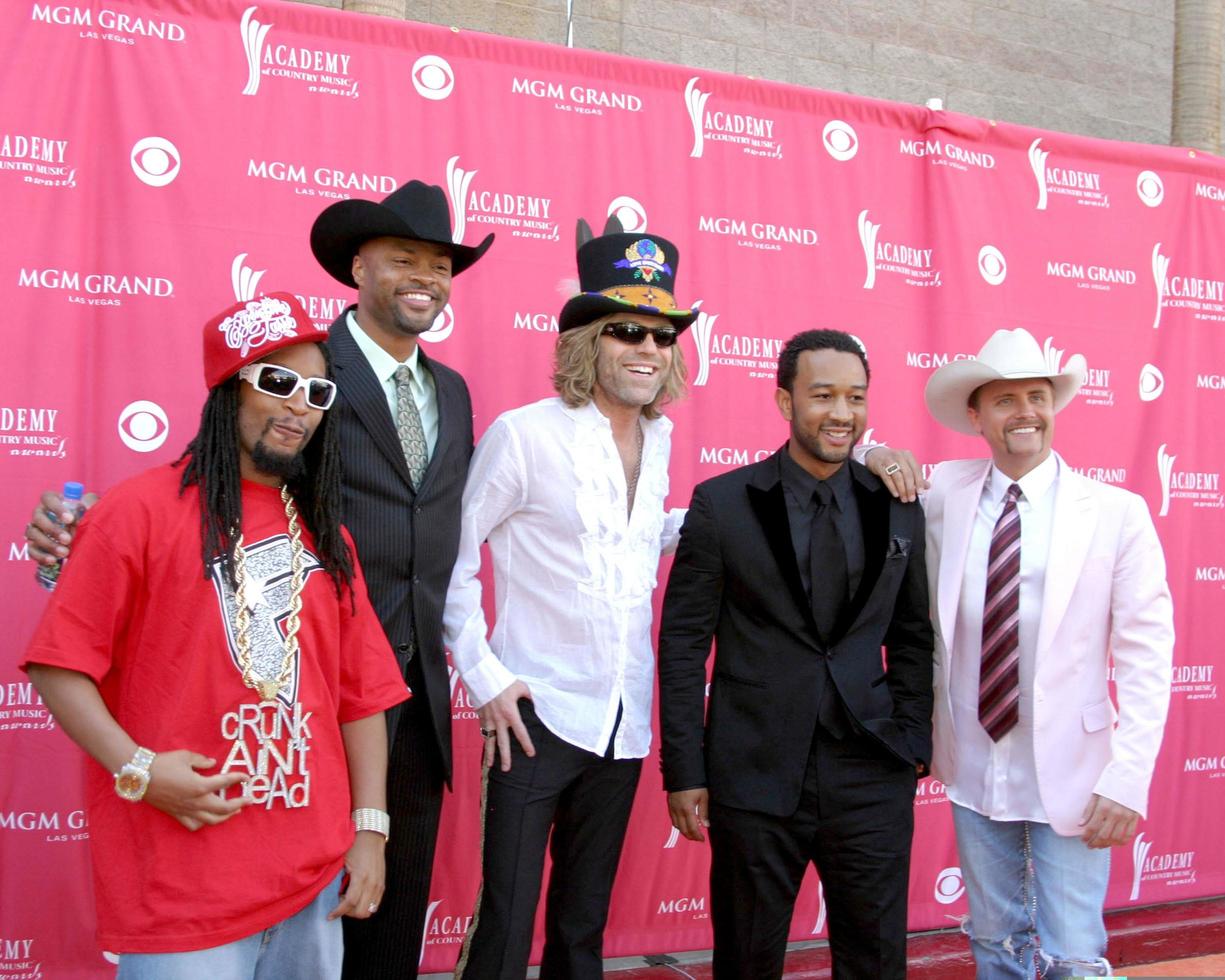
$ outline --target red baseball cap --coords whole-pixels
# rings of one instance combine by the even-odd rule
[[[324,342],[328,332],[317,329],[296,297],[288,292],[273,292],[251,300],[240,301],[208,320],[204,327],[203,350],[205,384],[211,389],[236,373],[246,364],[262,359],[274,351],[295,344]]]

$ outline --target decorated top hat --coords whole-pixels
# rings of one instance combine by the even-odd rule
[[[453,242],[449,207],[442,187],[411,180],[379,202],[357,199],[341,201],[329,206],[318,216],[311,230],[310,241],[312,252],[325,270],[337,280],[351,287],[357,287],[352,275],[352,260],[361,245],[374,238],[387,237],[407,238],[446,246],[452,252],[452,275],[458,275],[477,261],[491,245],[495,236],[491,233],[476,247]]]
[[[692,308],[678,307],[674,294],[678,255],[675,245],[663,237],[641,233],[625,233],[615,217],[610,218],[602,236],[593,237],[586,222],[579,220],[577,258],[580,292],[565,303],[559,318],[559,331],[564,332],[584,325],[611,313],[635,313],[665,317],[682,331],[692,324],[698,315],[697,303]]]

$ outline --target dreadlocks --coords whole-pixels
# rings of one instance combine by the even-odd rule
[[[185,464],[180,485],[180,495],[193,486],[198,487],[201,516],[202,558],[205,578],[209,577],[209,567],[219,556],[230,582],[234,584],[234,545],[240,533],[242,513],[239,453],[237,431],[239,378],[233,376],[211,389],[202,411],[199,430],[177,462]],[[351,587],[354,560],[340,530],[341,492],[341,468],[338,431],[329,421],[329,413],[324,411],[319,426],[302,453],[304,466],[286,484],[300,515],[314,537],[316,554],[340,595],[342,587]],[[330,375],[331,358],[325,345],[319,344]]]

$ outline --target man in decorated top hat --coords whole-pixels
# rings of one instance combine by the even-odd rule
[[[478,443],[464,493],[462,537],[445,611],[446,640],[480,718],[485,739],[484,880],[457,973],[473,979],[523,978],[527,967],[549,833],[553,868],[547,898],[542,977],[595,978],[602,975],[602,940],[610,895],[641,764],[650,747],[653,674],[651,603],[659,556],[674,547],[681,513],[666,510],[671,423],[660,413],[667,402],[683,394],[685,371],[677,337],[697,316],[696,308],[678,307],[674,297],[677,256],[674,244],[654,234],[626,234],[613,218],[598,238],[580,221],[578,259],[581,291],[566,302],[560,316],[553,380],[556,396],[501,414]],[[488,540],[496,590],[496,621],[490,638],[481,602],[480,547]]]
[[[995,331],[974,360],[953,361],[934,372],[925,389],[926,404],[936,421],[957,432],[982,437],[991,453],[988,459],[949,461],[936,466],[926,498],[928,574],[936,639],[933,773],[948,786],[970,914],[967,928],[980,977],[1033,977],[1036,963],[1043,977],[1108,975],[1103,912],[1111,847],[1130,843],[1145,807],[1168,708],[1173,637],[1172,612],[1162,549],[1145,502],[1136,494],[1080,476],[1052,448],[1056,414],[1070,403],[1085,378],[1085,359],[1075,354],[1061,370],[1052,370],[1036,340],[1023,329]],[[893,450],[873,451],[872,466],[892,465]],[[1114,664],[1117,710],[1109,694],[1110,664]]]
[[[101,948],[120,953],[120,978],[272,975],[319,978],[340,976],[342,944],[339,916],[367,917],[377,909],[383,892],[387,739],[383,712],[405,698],[404,686],[373,610],[347,533],[342,528],[338,431],[331,413],[336,393],[320,334],[292,294],[274,293],[224,310],[204,326],[204,373],[209,392],[196,435],[178,462],[150,469],[113,489],[84,519],[64,573],[22,663],[61,727],[100,765],[89,767],[87,797]]]
[[[388,714],[390,741],[388,797],[393,829],[386,855],[388,891],[379,913],[365,921],[345,919],[345,977],[411,979],[418,971],[443,790],[451,773],[450,689],[442,640],[442,608],[459,541],[460,500],[473,442],[471,400],[462,376],[421,351],[416,338],[430,329],[450,297],[452,277],[473,265],[492,244],[492,233],[475,247],[453,242],[448,204],[442,188],[413,180],[379,202],[346,199],[322,211],[311,231],[311,247],[319,263],[339,282],[358,289],[358,301],[332,324],[328,341],[338,393],[332,415],[343,450],[343,515],[365,569],[370,597],[414,698]],[[56,494],[45,493],[26,531],[33,560],[52,562],[68,554],[73,513],[61,512],[58,526],[48,516],[64,509]]]

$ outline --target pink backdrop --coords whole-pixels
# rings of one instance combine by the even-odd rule
[[[465,374],[473,391],[478,433],[501,410],[546,395],[561,277],[574,276],[574,219],[618,211],[630,227],[656,230],[679,243],[681,300],[701,297],[705,314],[681,343],[693,377],[691,398],[676,407],[671,503],[684,506],[694,482],[772,451],[786,436],[771,399],[779,344],[801,327],[843,327],[863,339],[874,370],[871,420],[876,438],[914,449],[926,461],[979,452],[979,444],[937,429],[922,409],[921,389],[933,366],[975,352],[992,329],[1021,325],[1045,342],[1051,363],[1081,351],[1091,367],[1087,389],[1059,418],[1058,447],[1072,466],[1145,496],[1166,548],[1178,625],[1173,704],[1148,819],[1134,849],[1115,852],[1109,904],[1151,904],[1225,892],[1225,856],[1212,825],[1225,800],[1218,684],[1225,556],[1220,426],[1225,414],[1225,164],[1187,150],[1104,142],[941,112],[670,66],[276,2],[20,2],[0,10],[0,191],[6,228],[0,238],[4,365],[0,394],[0,492],[8,637],[0,654],[0,975],[92,976],[109,968],[94,946],[79,757],[15,667],[44,602],[24,559],[23,527],[36,490],[76,478],[97,489],[178,454],[195,428],[200,401],[199,323],[233,298],[282,287],[299,293],[322,326],[354,298],[318,268],[306,244],[310,222],[329,201],[346,195],[379,198],[411,176],[445,185],[468,243],[496,230],[492,253],[459,281],[429,351]],[[671,835],[654,760],[646,766],[608,928],[608,955],[709,947],[706,849]],[[428,971],[449,969],[456,957],[477,889],[478,722],[459,685],[454,688],[457,787],[446,806],[422,965]],[[943,926],[965,909],[943,788],[926,780],[919,789],[910,919],[915,929]],[[795,940],[824,934],[824,911],[816,878],[809,877],[792,927]]]

